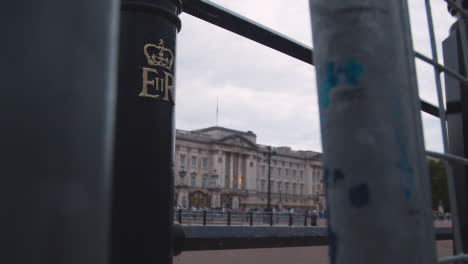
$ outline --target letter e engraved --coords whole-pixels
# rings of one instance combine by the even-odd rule
[[[148,80],[148,72],[152,72],[156,74],[158,73],[156,69],[151,68],[143,67],[143,81],[142,90],[139,96],[143,97],[158,98],[159,98],[159,95],[155,95],[151,94],[148,93],[148,85],[152,85],[157,90],[159,90],[159,80],[158,78],[150,80]],[[156,80],[156,85],[155,83]]]

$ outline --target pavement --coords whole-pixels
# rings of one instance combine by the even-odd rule
[[[328,264],[328,246],[316,246],[312,247],[275,248],[265,249],[254,249],[232,250],[206,251],[199,251],[185,252],[174,258],[174,264],[216,264],[220,263],[225,264],[302,264]],[[451,239],[446,241],[437,241],[437,253],[439,258],[452,255],[452,243]],[[438,226],[451,226],[450,221],[437,221],[435,225]]]

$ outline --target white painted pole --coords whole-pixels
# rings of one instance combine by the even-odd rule
[[[324,157],[324,177],[327,188],[327,198],[329,217],[329,246],[331,263],[363,264],[436,263],[435,245],[430,202],[429,182],[425,155],[412,45],[406,0],[383,1],[377,0],[310,0],[314,47],[314,60],[316,67]]]

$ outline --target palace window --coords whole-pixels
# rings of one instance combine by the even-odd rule
[[[279,176],[281,176],[281,168],[277,168],[278,177]]]
[[[286,183],[285,188],[285,194],[288,194],[289,192],[289,185],[290,184]]]
[[[207,179],[208,178],[204,177],[202,179],[202,188],[206,188],[206,183]]]
[[[287,169],[285,169],[285,176],[288,177],[289,175],[289,170]]]
[[[262,193],[265,192],[265,183],[263,180],[261,183],[261,191]]]
[[[265,176],[265,166],[262,166],[261,169],[261,176]]]
[[[305,186],[301,185],[300,188],[300,195],[303,195],[303,187]]]
[[[180,155],[180,165],[181,167],[184,166],[185,162],[185,155]]]
[[[196,175],[192,175],[191,178],[191,186],[194,187],[196,186]]]
[[[207,168],[207,164],[208,160],[206,159],[207,158],[203,159],[202,163],[203,169],[206,169]]]
[[[296,177],[296,170],[293,170],[293,179],[297,178]]]
[[[281,182],[278,182],[277,185],[277,192],[280,193],[281,193]]]
[[[196,168],[197,158],[194,156],[192,156],[192,168]]]
[[[296,195],[296,190],[297,186],[295,183],[293,186],[293,194]]]

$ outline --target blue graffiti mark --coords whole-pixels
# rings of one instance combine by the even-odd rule
[[[405,140],[402,134],[402,128],[398,127],[394,133],[395,138],[395,142],[399,149],[399,156],[395,166],[403,172],[406,176],[407,185],[403,187],[403,192],[407,199],[411,197],[416,187],[414,180],[414,170],[410,164],[408,155],[407,150],[407,145]],[[399,101],[397,101],[392,111],[392,114],[395,119],[399,119],[402,115]]]
[[[342,180],[344,179],[344,175],[342,171],[338,169],[335,169],[333,175],[333,183],[335,183],[335,185],[338,180]]]
[[[350,85],[357,86],[360,84],[360,80],[361,76],[364,71],[364,67],[360,63],[353,59],[349,59],[345,64],[340,66],[336,67],[335,63],[331,62],[327,62],[325,65],[325,77],[321,82],[319,94],[319,102],[322,107],[328,107],[330,101],[329,94],[331,90],[335,87],[340,84],[340,80],[339,76],[342,75],[344,76],[344,83]]]
[[[361,208],[366,205],[368,204],[370,194],[369,189],[367,184],[359,184],[359,185],[352,187],[349,192],[349,198],[352,206],[356,208]]]
[[[395,140],[400,149],[400,155],[396,165],[397,167],[409,175],[413,175],[413,168],[410,166],[408,158],[408,154],[406,150],[406,145],[402,138],[401,131],[397,130],[395,134]]]
[[[335,68],[335,64],[332,62],[327,62],[325,66],[325,74],[326,76],[324,80],[322,80],[319,95],[319,103],[324,107],[328,107],[329,103],[329,94],[332,88],[333,88],[339,84],[339,79],[336,73]]]
[[[344,74],[345,78],[345,83],[347,84],[356,86],[360,84],[360,78],[362,74],[364,71],[364,67],[354,59],[349,59],[341,69],[339,69],[339,72]]]

